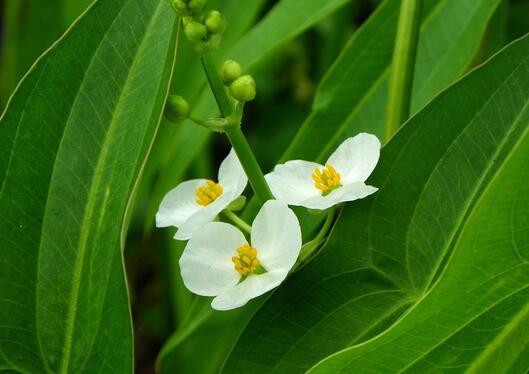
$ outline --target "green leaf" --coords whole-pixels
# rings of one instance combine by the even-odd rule
[[[347,205],[320,255],[297,273],[271,297],[250,322],[226,364],[225,372],[302,372],[332,355],[315,368],[315,372],[426,372],[454,368],[494,372],[526,372],[528,366],[529,238],[527,234],[529,191],[527,180],[529,171],[529,35],[508,47],[487,63],[439,95],[404,126],[383,150],[380,162],[368,183],[381,189],[370,198]]]
[[[89,0],[54,0],[42,1],[20,0],[6,0],[5,4],[3,21],[6,21],[2,31],[5,35],[2,39],[2,58],[0,62],[0,104],[2,108],[14,89],[16,84],[29,69],[38,56],[42,54],[63,32],[71,23],[88,5]]]
[[[384,116],[386,105],[388,80],[400,1],[386,0],[360,29],[354,34],[349,43],[323,79],[318,88],[313,105],[313,111],[302,127],[281,160],[302,159],[324,162],[340,142],[349,136],[365,131],[375,134],[382,139],[384,135]],[[422,15],[422,23],[419,41],[412,94],[411,113],[415,113],[419,109],[441,90],[461,76],[472,59],[488,21],[500,0],[478,0],[466,3],[462,6],[459,0],[425,0]],[[321,147],[322,141],[327,146]]]
[[[250,69],[256,66],[263,57],[279,48],[285,43],[332,14],[351,0],[328,0],[323,2],[319,0],[282,0],[272,8],[265,18],[240,40],[232,50],[228,53],[228,57],[239,61],[245,69]]]
[[[129,201],[156,130],[167,92],[174,57],[175,35],[175,16],[166,0],[101,0],[96,2],[59,42],[42,57],[19,86],[0,122],[0,312],[0,370],[24,373],[59,372],[132,372],[132,332],[121,251]]]

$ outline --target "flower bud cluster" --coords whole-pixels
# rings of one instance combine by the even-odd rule
[[[215,10],[206,13],[205,8],[207,4],[207,0],[172,0],[172,5],[174,9],[182,18],[183,29],[186,36],[192,43],[197,51],[200,53],[216,48],[220,43],[226,27],[226,22],[219,11]]]
[[[223,82],[229,89],[231,95],[238,101],[243,102],[252,101],[256,95],[256,86],[255,81],[251,75],[247,74],[243,74],[243,70],[239,63],[233,60],[226,60],[221,68],[221,78]]]

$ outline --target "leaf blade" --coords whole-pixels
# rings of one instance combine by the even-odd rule
[[[399,5],[397,1],[387,1],[382,3],[370,19],[357,32],[323,79],[316,93],[312,113],[303,125],[293,142],[281,159],[309,159],[323,163],[337,145],[346,137],[359,132],[366,131],[383,138],[384,132],[384,113],[387,91],[387,86]],[[474,2],[464,7],[452,0],[438,1],[425,1],[422,16],[422,21],[412,95],[411,112],[415,113],[438,92],[460,76],[472,59],[488,20],[499,3],[495,0]],[[331,139],[322,151],[314,146],[321,139]],[[442,30],[450,30],[456,34],[445,37],[438,37],[446,32]]]
[[[409,121],[383,150],[381,160],[369,183],[381,188],[373,197],[346,207],[322,253],[276,292],[256,315],[243,335],[226,366],[226,373],[241,370],[265,371],[260,360],[254,358],[257,352],[264,352],[268,370],[283,372],[307,370],[306,361],[321,356],[321,364],[314,362],[316,372],[337,372],[341,370],[404,371],[406,357],[413,356],[415,346],[437,339],[432,330],[439,326],[448,326],[457,311],[450,306],[473,302],[474,309],[479,308],[484,290],[492,290],[485,296],[494,299],[495,288],[471,289],[480,275],[468,268],[456,272],[451,267],[456,260],[443,261],[451,253],[459,254],[457,241],[469,218],[473,216],[490,189],[498,189],[497,194],[490,201],[500,202],[510,199],[508,185],[517,185],[527,172],[529,100],[529,81],[526,77],[529,69],[529,37],[525,37],[441,94]],[[375,298],[359,306],[347,304],[352,297],[351,282],[336,281],[327,288],[315,286],[318,281],[332,276],[357,272],[368,268],[372,273],[368,279],[380,291],[394,289],[402,291],[397,299],[389,302]],[[491,266],[508,261],[505,248],[499,245],[500,240],[511,240],[503,231],[493,242],[497,253],[492,261],[486,261],[486,255],[465,257],[467,264],[479,260],[485,274],[492,273]],[[515,287],[522,289],[511,306],[500,309],[507,316],[518,311],[525,317],[525,304],[528,300],[526,280]],[[451,282],[451,288],[445,289],[441,296],[430,298],[429,323],[421,323],[425,317],[417,311],[426,308],[423,303],[429,296],[431,283],[436,281],[439,286]],[[489,206],[473,230],[491,225],[496,215],[509,216],[508,204],[502,203],[497,213]],[[425,366],[410,366],[410,372],[421,372],[433,369],[426,364],[436,359],[447,366],[452,355],[439,351],[420,362]],[[381,320],[381,312],[406,302],[414,302],[396,324],[397,314],[388,320]],[[369,335],[364,335],[361,327],[378,322],[386,323],[383,329]],[[521,201],[518,205],[518,226],[528,220]],[[511,171],[508,178],[499,178],[506,168],[522,171],[521,177]],[[264,345],[272,339],[277,340],[273,352],[269,353]],[[362,345],[350,339],[358,336],[373,339]],[[390,342],[395,330],[401,332],[398,345]],[[439,320],[435,319],[440,304],[447,310]],[[504,282],[519,282],[524,270]],[[339,352],[326,359],[320,350]],[[521,366],[525,362],[519,355],[512,360]],[[275,338],[276,331],[284,331],[281,340]],[[346,310],[341,315],[334,310],[340,306]],[[526,345],[512,343],[521,352]],[[526,251],[526,238],[522,235],[520,239]],[[324,321],[323,326],[314,327],[317,321]],[[490,281],[491,287],[501,287],[501,281],[495,285]],[[451,345],[461,345],[457,338]],[[443,328],[435,331],[442,336]],[[295,325],[284,320],[296,320]],[[358,344],[348,349],[344,345]]]
[[[0,127],[6,136],[0,161],[2,180],[0,207],[4,229],[0,232],[5,241],[17,246],[22,254],[10,252],[7,244],[0,247],[6,260],[1,266],[7,280],[0,290],[3,300],[12,300],[0,316],[4,332],[12,344],[2,341],[0,361],[6,366],[29,372],[70,371],[86,372],[117,367],[126,371],[132,368],[132,343],[130,315],[120,247],[125,213],[135,181],[155,133],[166,93],[173,60],[175,18],[166,1],[97,1],[69,33],[40,60],[21,85],[2,119]],[[24,277],[17,268],[27,267]],[[16,309],[28,305],[23,314]],[[9,288],[25,289],[18,294]]]

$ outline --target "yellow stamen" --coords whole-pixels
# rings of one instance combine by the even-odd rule
[[[217,199],[223,192],[222,186],[219,184],[211,180],[207,180],[205,184],[201,187],[200,187],[195,190],[195,194],[197,198],[196,203],[203,206],[207,206]]]
[[[234,265],[235,270],[241,274],[242,276],[246,276],[263,270],[257,257],[257,250],[246,243],[237,249],[238,256],[233,256],[232,261]]]
[[[326,164],[326,166],[320,171],[317,167],[312,174],[312,178],[315,183],[315,188],[322,190],[322,195],[325,196],[334,190],[342,186],[340,183],[341,178],[339,173],[330,164]]]

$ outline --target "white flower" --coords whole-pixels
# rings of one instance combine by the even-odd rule
[[[190,238],[192,233],[200,229],[207,223],[211,221],[234,200],[241,195],[247,184],[247,178],[241,165],[233,149],[220,165],[218,176],[218,184],[211,180],[201,179],[190,180],[180,184],[165,196],[156,215],[156,227],[163,227],[174,226],[178,228],[175,239],[185,240]]]
[[[264,176],[275,198],[285,202],[290,205],[302,206],[311,209],[323,210],[342,202],[351,201],[363,198],[379,190],[364,183],[374,169],[379,159],[381,145],[376,136],[365,133],[361,133],[345,140],[330,157],[324,166],[317,163],[299,160],[290,161],[275,167],[274,171]]]
[[[206,225],[190,239],[179,261],[182,276],[185,286],[193,293],[204,296],[216,296],[211,304],[214,309],[227,310],[243,306],[251,299],[261,295],[278,286],[285,278],[295,263],[301,249],[301,230],[296,216],[285,203],[275,200],[270,200],[265,203],[253,222],[250,245],[240,230],[230,224],[219,222],[211,222]]]

